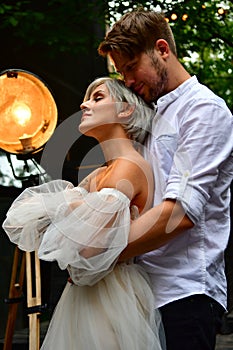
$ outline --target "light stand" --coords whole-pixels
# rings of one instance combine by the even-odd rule
[[[34,160],[37,154],[43,147],[52,135],[57,123],[57,111],[56,104],[50,91],[41,78],[30,72],[18,69],[9,69],[0,73],[0,148],[6,153],[14,178],[21,181],[24,188],[38,184],[40,178],[46,174],[42,173]],[[41,286],[40,263],[36,252],[30,253],[20,251],[16,246],[15,250],[9,294],[9,298],[5,300],[9,305],[8,317],[3,350],[11,350],[16,317],[19,302],[22,302],[22,290],[26,266],[27,294],[27,308],[29,319],[29,350],[39,350],[40,344],[40,324],[39,316],[44,307],[41,304]],[[12,154],[16,155],[18,159],[24,161],[24,166],[29,172],[28,161],[29,159],[33,161],[38,170],[38,174],[26,176],[17,176],[11,159]],[[20,271],[18,277],[17,274],[18,269]]]

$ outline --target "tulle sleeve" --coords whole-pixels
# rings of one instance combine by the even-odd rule
[[[33,250],[38,249],[38,255],[40,259],[48,261],[57,261],[61,269],[67,268],[74,283],[80,285],[92,285],[102,278],[112,270],[120,253],[127,246],[130,223],[130,201],[124,194],[113,188],[105,188],[98,192],[87,193],[83,188],[75,188],[69,182],[56,180],[46,184],[25,190],[12,205],[3,226],[10,239],[23,250]]]
[[[127,246],[130,223],[129,199],[123,193],[111,188],[105,188],[100,191],[89,193],[85,196],[81,204],[75,209],[70,211],[68,207],[64,216],[58,218],[50,225],[46,231],[39,249],[38,254],[41,259],[49,261],[56,260],[61,269],[68,268],[69,273],[74,283],[80,285],[92,285],[101,279],[112,270],[120,253]]]
[[[36,186],[27,188],[15,199],[7,213],[7,217],[3,223],[3,228],[11,241],[17,245],[21,250],[28,251],[33,251],[39,248],[43,235],[50,223],[59,217],[59,213],[64,211],[64,207],[68,207],[71,202],[80,201],[87,193],[87,191],[80,187],[75,187],[69,182],[62,180],[55,180],[38,186]]]

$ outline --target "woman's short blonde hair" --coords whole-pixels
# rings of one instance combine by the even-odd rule
[[[153,106],[149,106],[145,101],[130,90],[130,89],[126,87],[123,81],[119,79],[107,77],[102,77],[94,80],[87,88],[86,93],[84,97],[84,101],[87,101],[90,97],[93,91],[101,84],[105,84],[108,89],[111,96],[115,102],[126,102],[129,104],[134,106],[132,114],[125,121],[123,118],[121,123],[128,137],[136,142],[143,143],[148,133],[151,129],[151,125],[153,117],[155,113]]]

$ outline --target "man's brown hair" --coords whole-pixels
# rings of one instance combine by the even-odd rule
[[[159,39],[163,39],[167,41],[172,52],[176,56],[176,46],[170,26],[162,13],[153,11],[147,11],[143,9],[137,9],[122,16],[120,20],[115,23],[112,28],[107,34],[104,40],[99,45],[98,51],[101,56],[105,57],[113,51],[117,51],[129,58],[133,58],[134,56],[142,53],[143,52],[149,52],[154,49],[156,41]]]

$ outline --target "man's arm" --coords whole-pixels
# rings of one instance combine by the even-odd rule
[[[159,248],[184,231],[193,227],[193,223],[185,213],[180,203],[174,200],[167,199],[159,205],[152,208],[137,219],[132,222],[129,237],[129,244],[121,254],[119,260],[120,261],[124,261],[136,256],[153,250]]]

